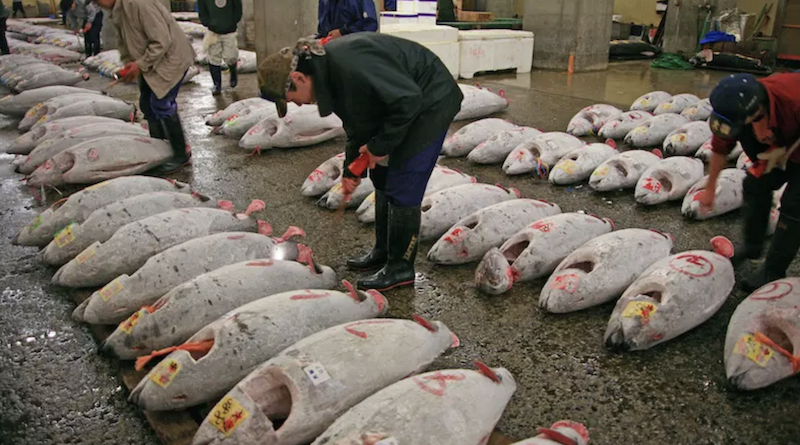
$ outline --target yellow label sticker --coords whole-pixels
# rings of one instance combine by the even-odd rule
[[[576,168],[576,164],[574,161],[570,160],[565,160],[563,161],[558,163],[556,167],[557,168],[561,170],[562,170],[568,174],[572,174],[575,170]]]
[[[337,183],[331,188],[330,193],[335,193],[339,192],[342,188],[342,185],[340,181],[339,183]]]
[[[602,166],[597,169],[594,173],[595,175],[600,176],[607,176],[609,172],[609,166],[605,165],[607,166]]]
[[[48,116],[46,115],[39,119],[37,123],[42,124],[48,121]]]
[[[163,388],[167,388],[181,370],[181,364],[173,359],[166,359],[160,363],[150,374],[150,379],[159,386]]]
[[[34,230],[38,228],[42,223],[43,221],[41,215],[39,215],[28,225],[29,230]]]
[[[682,143],[686,141],[686,135],[684,134],[676,134],[678,135],[673,135],[672,140],[672,142],[678,143]]]
[[[147,314],[147,310],[141,309],[132,315],[126,320],[119,325],[119,329],[126,334],[130,334],[132,330],[142,317]]]
[[[103,301],[107,302],[121,291],[124,289],[121,283],[119,278],[117,278],[99,290],[99,294]]]
[[[767,364],[772,357],[774,353],[772,349],[755,339],[754,335],[750,334],[746,334],[739,338],[734,348],[734,353],[745,356],[746,357],[760,366],[763,367]]]
[[[92,190],[103,187],[107,185],[108,185],[108,181],[104,181],[90,186],[85,188],[85,190]]]
[[[79,254],[76,258],[76,262],[80,265],[84,264],[86,262],[94,256],[96,252],[95,252],[94,248],[90,247],[85,250]]]
[[[242,423],[249,415],[248,411],[243,408],[233,397],[225,396],[214,408],[208,418],[210,423],[216,427],[222,433],[229,437],[238,425]]]
[[[75,224],[76,223],[72,223],[60,231],[55,235],[54,240],[56,244],[59,248],[62,248],[73,242],[75,239],[72,229]]]
[[[684,114],[692,116],[698,114],[698,109],[696,108],[689,108],[684,111]]]
[[[662,103],[661,106],[662,110],[670,110],[673,108],[673,104],[669,103]]]
[[[1,99],[0,98],[0,102],[9,100],[13,97],[11,96],[13,95],[9,94],[5,96]]]
[[[648,131],[648,127],[643,126],[639,126],[634,129],[632,133],[635,135],[638,135],[646,133]]]
[[[623,311],[622,316],[625,318],[630,318],[639,317],[644,320],[648,320],[652,318],[653,314],[657,311],[657,306],[650,302],[640,301],[631,301],[626,307]]]

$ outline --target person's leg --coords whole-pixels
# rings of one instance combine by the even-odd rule
[[[209,71],[214,85],[211,93],[215,96],[221,94],[222,82],[222,70],[221,66],[223,62],[223,51],[222,36],[218,36],[217,41],[208,47],[207,58],[209,65]]]
[[[235,32],[220,37],[223,41],[223,49],[225,61],[229,68],[230,80],[230,87],[235,89],[238,84],[238,57],[239,55],[237,37]]]
[[[763,265],[755,274],[744,281],[743,286],[746,290],[752,291],[768,283],[785,277],[788,268],[800,249],[800,164],[790,163],[785,174],[787,178],[787,187],[782,195],[779,220]]]
[[[736,246],[734,250],[734,256],[730,259],[736,268],[746,259],[758,259],[762,254],[767,231],[773,191],[780,187],[785,181],[785,176],[782,171],[774,171],[758,178],[750,174],[745,178],[743,186],[743,197],[744,203],[743,208],[744,224],[742,236],[742,243]]]
[[[364,255],[348,259],[346,264],[349,269],[361,271],[367,271],[383,267],[386,263],[388,248],[388,209],[389,207],[386,192],[386,188],[388,172],[388,167],[376,166],[375,169],[370,170],[369,175],[375,187],[375,244],[371,251]]]
[[[400,165],[390,164],[387,177],[386,190],[388,201],[388,226],[387,259],[386,265],[374,275],[358,281],[358,286],[363,289],[374,289],[382,291],[413,284],[415,277],[414,261],[417,253],[421,216],[421,205],[430,176],[437,162],[447,132],[443,132],[421,152]]]
[[[5,55],[10,54],[10,50],[8,45],[6,33],[7,29],[7,18],[3,17],[5,18],[0,18],[0,55]]]
[[[182,82],[182,78],[162,99],[157,97],[151,92],[150,99],[150,105],[152,110],[173,150],[173,158],[157,169],[161,172],[168,173],[174,171],[182,167],[189,161],[189,156],[185,136],[177,110],[177,104],[176,99]]]
[[[151,106],[151,102],[152,90],[141,75],[139,78],[139,90],[140,92],[139,107],[148,123],[148,129],[151,137],[159,139],[167,139],[162,126],[158,121]]]
[[[92,39],[91,30],[84,34],[84,49],[85,57],[91,57],[93,48],[92,43]],[[85,29],[87,22],[88,21],[84,20],[82,25],[82,29]]]

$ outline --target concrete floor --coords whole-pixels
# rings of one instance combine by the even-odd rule
[[[621,354],[607,351],[601,340],[613,305],[562,316],[544,315],[536,306],[543,281],[521,284],[500,298],[480,295],[472,285],[475,264],[457,267],[434,266],[424,258],[429,245],[424,245],[417,260],[418,279],[414,288],[388,293],[392,317],[409,317],[413,312],[446,323],[461,339],[463,345],[434,363],[433,368],[469,367],[474,359],[511,370],[519,386],[498,427],[505,434],[520,439],[534,435],[537,428],[567,418],[586,423],[595,444],[800,444],[800,426],[797,422],[799,380],[790,380],[761,391],[741,394],[726,385],[722,353],[727,322],[736,306],[746,295],[737,289],[720,312],[700,328],[647,352]],[[96,354],[97,345],[86,328],[71,321],[72,302],[68,293],[49,284],[52,271],[34,262],[35,249],[10,246],[9,238],[46,206],[36,202],[7,165],[0,166],[0,223],[3,241],[0,258],[0,339],[0,443],[157,444],[157,439],[141,416],[128,402],[116,376],[114,362]],[[344,269],[345,258],[372,246],[372,227],[362,226],[350,212],[340,224],[310,199],[301,198],[298,188],[311,170],[344,147],[343,139],[304,149],[266,151],[261,157],[247,158],[234,141],[211,135],[203,122],[204,115],[256,93],[255,77],[246,75],[237,91],[214,98],[209,94],[210,78],[204,73],[196,84],[184,87],[179,98],[181,113],[194,153],[194,168],[177,176],[205,194],[234,201],[239,209],[256,197],[268,203],[264,214],[279,233],[292,224],[303,228],[319,262],[332,266],[344,279],[354,280],[359,276]],[[692,92],[705,98],[722,73],[699,71],[683,72],[649,71],[645,62],[614,63],[607,72],[573,75],[551,72],[477,77],[475,81],[494,89],[504,89],[512,104],[503,117],[520,124],[561,132],[577,110],[602,101],[627,108],[637,96],[659,88],[673,93]],[[558,188],[529,177],[507,178],[498,166],[474,166],[461,159],[446,159],[443,163],[477,176],[481,181],[520,188],[523,196],[557,202],[565,212],[583,210],[612,218],[619,228],[644,227],[670,232],[676,237],[675,251],[706,248],[713,235],[739,236],[741,218],[736,213],[699,223],[682,220],[679,202],[650,209],[636,206],[631,191],[599,195],[584,187]],[[13,121],[0,118],[0,144],[7,144],[15,134]],[[111,94],[127,99],[136,99],[135,88],[122,85]],[[88,84],[98,88],[107,81],[94,78]],[[795,264],[789,274],[800,272]]]

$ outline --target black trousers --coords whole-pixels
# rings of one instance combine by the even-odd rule
[[[772,200],[774,191],[786,184],[787,186],[782,196],[780,214],[800,220],[800,164],[790,161],[785,171],[776,168],[771,172],[760,177],[756,177],[748,173],[743,185],[744,193],[745,217],[744,240],[747,246],[762,246],[765,240]]]
[[[5,55],[10,54],[10,52],[6,35],[7,27],[7,17],[2,17],[4,18],[0,18],[0,54]]]
[[[15,18],[17,17],[17,12],[21,12],[23,17],[26,17],[26,15],[22,2],[13,2],[12,9],[13,7],[13,11],[12,13]]]
[[[100,53],[101,47],[101,26],[93,25],[89,31],[84,35],[85,51],[86,57],[94,56]],[[86,25],[84,23],[84,28]]]

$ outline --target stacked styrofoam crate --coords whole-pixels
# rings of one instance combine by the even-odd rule
[[[391,25],[381,26],[380,33],[388,34],[414,41],[426,47],[436,54],[442,61],[448,69],[454,78],[458,78],[460,65],[460,50],[458,29],[453,27],[436,25],[425,25],[421,24],[411,25],[406,25],[397,24]]]
[[[470,79],[478,72],[495,71],[510,69],[516,69],[518,74],[530,72],[532,66],[534,34],[530,32],[524,31],[497,29],[499,30],[473,30],[459,31],[460,54],[459,61],[459,70],[461,78]]]
[[[418,24],[432,25],[436,25],[437,0],[397,0],[397,13],[409,13],[417,15]]]

